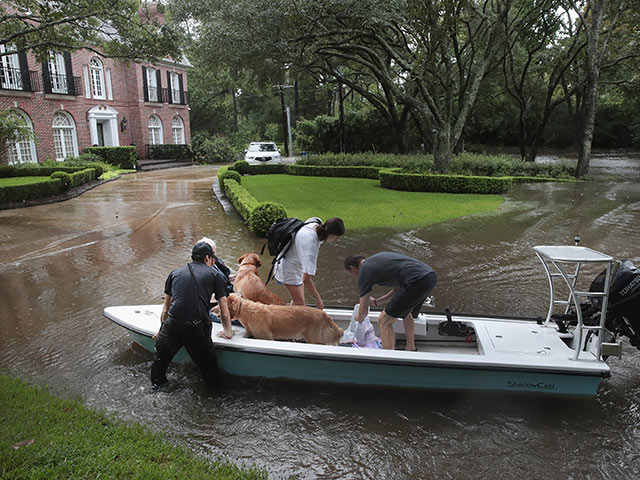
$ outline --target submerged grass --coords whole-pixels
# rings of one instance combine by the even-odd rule
[[[504,200],[498,195],[454,194],[395,191],[381,188],[378,180],[351,178],[308,177],[284,175],[256,175],[242,177],[242,184],[258,201],[272,201],[280,203],[284,206],[289,216],[305,219],[312,216],[318,216],[324,219],[335,216],[341,217],[349,229],[357,230],[377,227],[396,228],[416,228],[464,216],[492,212],[498,209]]]
[[[185,447],[174,446],[156,434],[139,425],[127,424],[90,409],[75,401],[58,398],[42,388],[32,386],[22,381],[0,374],[0,479],[123,479],[128,478],[169,479],[183,478],[196,479],[267,479],[267,472],[254,468],[242,469],[224,460],[214,462],[198,457]]]

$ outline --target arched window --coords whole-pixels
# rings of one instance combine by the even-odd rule
[[[56,160],[61,161],[78,156],[77,141],[75,124],[70,115],[65,112],[57,112],[53,118],[53,133],[56,156]]]
[[[149,144],[153,145],[162,144],[163,142],[162,123],[159,117],[153,114],[149,119],[148,123],[149,137]]]
[[[184,129],[184,125],[183,121],[179,116],[175,116],[172,121],[172,128],[173,144],[185,144]]]
[[[90,62],[90,73],[92,93],[93,98],[101,99],[105,99],[105,93],[104,68],[102,62],[97,58],[93,58]]]
[[[7,156],[9,164],[32,163],[37,163],[37,157],[35,143],[32,136],[24,135],[12,142],[7,142]],[[16,121],[29,129],[33,134],[33,126],[28,116],[22,112],[18,111],[12,111],[8,118]]]

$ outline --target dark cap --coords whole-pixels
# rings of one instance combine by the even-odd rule
[[[203,258],[208,255],[208,256],[213,257],[213,251],[210,245],[203,241],[201,241],[196,243],[192,249],[191,255],[192,259],[199,258],[205,259]]]

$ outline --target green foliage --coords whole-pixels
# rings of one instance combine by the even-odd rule
[[[351,153],[368,151],[377,152],[394,152],[396,147],[394,139],[386,123],[377,110],[367,108],[356,111],[350,110],[345,112],[344,121],[344,126],[346,141],[346,151]],[[297,151],[310,152],[329,152],[338,153],[340,149],[340,128],[338,116],[320,115],[311,120],[298,120],[294,134],[295,143]]]
[[[64,188],[60,179],[50,179],[35,183],[15,185],[0,186],[0,203],[16,203],[57,195],[63,192]]]
[[[249,221],[252,210],[260,203],[241,185],[236,181],[232,179],[227,179],[224,183],[224,190],[226,195],[234,206],[239,215],[247,222]]]
[[[83,153],[77,157],[65,159],[62,163],[54,160],[47,160],[39,165],[46,167],[50,167],[58,170],[62,167],[79,167],[80,169],[89,168],[94,168],[96,171],[96,177],[100,177],[104,173],[112,168],[112,167],[102,161],[101,157],[92,153]]]
[[[192,138],[192,144],[195,160],[199,163],[211,164],[232,162],[237,155],[237,151],[231,144],[228,138],[216,135],[211,135],[200,132]]]
[[[59,171],[51,173],[51,178],[54,179],[59,179],[61,182],[64,190],[67,190],[71,188],[72,184],[72,179],[71,175],[65,172]]]
[[[251,212],[248,224],[251,231],[260,236],[265,236],[273,222],[281,218],[286,218],[287,216],[285,208],[281,204],[272,202],[261,202]]]
[[[241,183],[241,178],[240,174],[236,171],[228,169],[223,170],[225,171],[220,172],[219,170],[217,177],[221,188],[224,192],[225,187],[224,186],[226,179],[232,179],[239,184]]]
[[[235,162],[234,163],[232,167],[232,168],[239,173],[239,174],[244,175],[249,173],[250,166],[248,162],[244,160],[239,160]]]
[[[431,169],[433,165],[433,161],[431,156],[421,155],[404,155],[386,154],[360,153],[358,154],[323,154],[319,155],[315,154],[306,156],[296,163],[300,165],[348,166],[369,166],[391,168],[413,168],[427,170]]]
[[[74,173],[82,170],[86,167],[80,166],[65,166],[59,162],[53,162],[53,166],[40,166],[40,164],[0,165],[0,178],[11,177],[45,176],[50,176],[53,172],[60,171],[68,173]]]
[[[294,175],[313,176],[336,177],[364,178],[375,179],[379,179],[379,172],[381,167],[365,166],[331,166],[309,165],[301,165],[295,164],[290,166],[289,164],[288,173]]]
[[[505,155],[483,155],[464,153],[455,156],[450,165],[449,172],[456,175],[499,176],[526,176],[533,177],[537,176],[557,178],[571,178],[576,167],[568,162],[545,163],[527,162]],[[393,168],[402,168],[405,173],[429,173],[434,165],[430,156],[418,155],[362,154],[328,154],[324,155],[311,155],[300,160],[296,165],[350,166],[369,166]]]
[[[105,163],[119,167],[123,169],[133,169],[137,167],[137,151],[135,146],[116,146],[112,147],[85,147],[82,152],[94,154],[102,158]]]
[[[156,145],[149,145],[149,159],[162,159],[185,160],[192,160],[194,155],[190,145],[184,144],[160,144]]]
[[[103,55],[127,59],[140,59],[151,60],[167,57],[180,58],[181,37],[169,18],[161,25],[153,16],[145,4],[141,18],[138,13],[140,2],[136,0],[64,0],[43,2],[38,0],[10,0],[0,3],[0,13],[2,17],[0,24],[0,44],[14,44],[21,50],[32,50],[40,62],[48,58],[48,51],[55,47],[57,52],[72,51],[84,48],[89,45],[99,50]],[[105,25],[108,25],[109,34],[105,34]]]
[[[400,173],[389,170],[382,170],[380,173],[380,185],[384,188],[396,190],[420,192],[465,193],[490,194],[499,194],[507,191],[513,186],[513,181],[511,177],[488,177],[453,175],[414,174],[410,173]]]
[[[0,470],[3,478],[22,479],[105,479],[109,480],[132,479],[188,479],[250,480],[267,479],[267,472],[254,467],[238,467],[229,461],[221,458],[212,461],[195,454],[185,446],[177,446],[147,428],[135,423],[122,421],[103,412],[90,409],[76,400],[69,400],[55,396],[45,388],[32,386],[22,381],[0,374],[0,452]]]
[[[243,162],[248,164],[246,165],[242,164],[240,167],[243,173],[244,174],[253,175],[276,174],[280,174],[289,173],[291,165],[283,164],[261,164],[251,165],[246,162]]]

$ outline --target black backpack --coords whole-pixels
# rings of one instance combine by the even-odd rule
[[[275,221],[270,227],[266,236],[267,242],[263,247],[261,251],[262,256],[265,246],[267,247],[270,255],[274,257],[272,261],[272,265],[265,283],[268,283],[271,279],[275,263],[284,258],[290,247],[295,234],[305,225],[311,223],[322,223],[315,219],[308,222],[295,218],[283,218]]]

